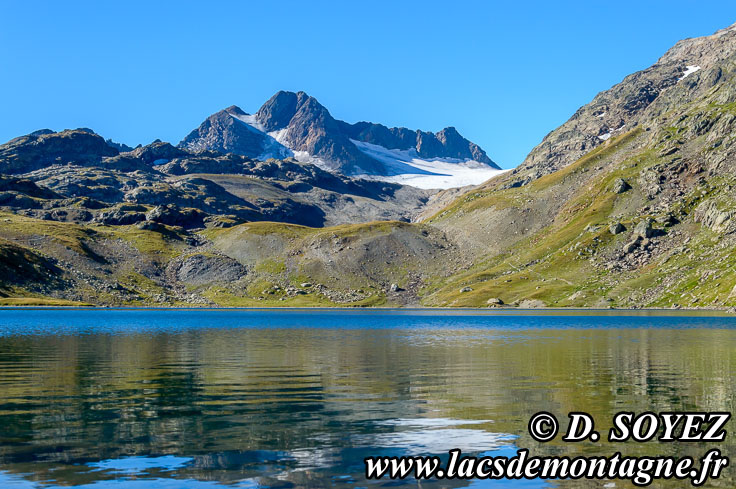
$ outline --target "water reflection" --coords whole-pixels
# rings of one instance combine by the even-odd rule
[[[733,410],[736,334],[734,318],[630,316],[573,317],[372,312],[154,311],[3,311],[0,320],[0,487],[92,486],[98,487],[210,487],[226,484],[245,487],[344,487],[365,486],[363,457],[376,455],[441,454],[454,447],[472,453],[512,451],[518,445],[541,455],[564,454],[688,454],[699,457],[706,449],[696,444],[680,445],[537,444],[526,435],[526,422],[533,413],[543,409],[560,414],[580,410],[592,413],[604,431],[615,411]],[[468,486],[468,482],[423,482],[422,487]],[[495,487],[543,487],[538,480],[523,485],[515,481]],[[729,438],[721,448],[725,455],[734,454],[734,441]],[[561,483],[571,487],[603,487],[603,483],[578,483]],[[733,479],[721,480],[721,487],[733,487]]]

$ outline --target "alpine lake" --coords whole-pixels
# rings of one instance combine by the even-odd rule
[[[0,309],[0,488],[226,488],[358,487],[625,488],[634,486],[626,480],[366,480],[365,456],[442,455],[457,447],[468,455],[514,455],[517,449],[528,448],[533,455],[664,455],[701,457],[709,448],[718,448],[724,456],[736,456],[736,422],[726,424],[728,435],[723,443],[611,443],[606,440],[565,443],[559,437],[547,443],[536,442],[528,433],[528,420],[539,411],[553,412],[564,426],[569,412],[582,411],[594,416],[597,430],[607,434],[616,412],[733,411],[736,386],[736,317],[714,313],[648,311],[351,309],[34,309]],[[705,487],[736,488],[736,468],[728,466],[719,479],[708,481]],[[650,487],[691,488],[688,481],[654,481]]]

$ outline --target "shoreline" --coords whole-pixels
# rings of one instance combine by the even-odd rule
[[[523,315],[572,315],[576,313],[593,315],[678,316],[736,316],[736,312],[731,308],[606,308],[565,307],[526,308],[510,307],[440,307],[418,306],[403,307],[379,306],[370,307],[350,306],[321,307],[289,306],[262,307],[246,306],[110,306],[88,305],[0,305],[0,311],[7,310],[66,310],[89,311],[240,311],[265,311],[276,312],[280,311],[323,312],[355,312],[359,311],[372,312],[394,312],[417,313],[446,312],[496,314],[500,315],[517,313]]]

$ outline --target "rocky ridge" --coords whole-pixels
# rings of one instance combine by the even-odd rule
[[[0,174],[5,174],[0,185],[0,204],[15,212],[42,219],[78,222],[97,221],[109,224],[132,224],[144,220],[148,207],[155,206],[194,210],[180,211],[192,219],[178,224],[190,227],[203,227],[206,222],[228,219],[232,222],[261,221],[265,220],[317,226],[341,224],[363,220],[381,219],[412,220],[433,192],[392,184],[354,179],[327,172],[313,165],[301,163],[292,159],[259,161],[240,155],[203,151],[194,154],[160,141],[124,152],[108,145],[103,138],[89,130],[68,130],[57,133],[48,131],[15,139],[0,147]]]
[[[540,144],[533,149],[521,165],[514,170],[510,185],[520,185],[569,165],[593,149],[604,144],[607,140],[653,120],[669,111],[705,94],[722,79],[726,62],[734,56],[736,29],[732,26],[710,36],[682,40],[665,53],[655,64],[648,68],[625,77],[623,81],[611,88],[600,93],[589,103],[577,110],[567,122],[547,135]]]
[[[314,98],[303,92],[293,92],[279,91],[252,116],[236,106],[232,106],[211,116],[179,143],[180,147],[193,151],[211,150],[234,153],[260,159],[296,156],[300,159],[314,162],[327,169],[348,175],[393,175],[401,171],[416,172],[416,168],[389,166],[362,151],[353,141],[358,141],[373,144],[391,150],[413,151],[419,158],[451,158],[461,161],[472,160],[496,169],[500,169],[479,146],[462,137],[453,126],[434,133],[405,128],[389,128],[383,125],[364,122],[350,124],[333,118],[329,111]]]

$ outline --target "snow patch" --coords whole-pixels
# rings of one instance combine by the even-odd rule
[[[294,156],[294,152],[286,145],[282,143],[277,136],[282,136],[286,129],[279,131],[266,132],[266,128],[256,119],[255,115],[240,115],[228,112],[232,117],[244,123],[248,129],[264,137],[262,153],[255,159],[263,161],[273,158],[276,159],[281,159]]]
[[[312,164],[323,170],[332,172],[334,170],[334,166],[330,166],[326,161],[318,157],[310,155],[307,151],[293,151],[293,156],[298,162]]]
[[[603,141],[607,141],[611,137],[611,133],[610,132],[602,135],[599,135],[598,138],[599,139]]]
[[[606,117],[604,116],[608,113],[607,112],[603,112],[595,117],[600,118]]]
[[[388,149],[382,146],[350,139],[358,149],[372,158],[384,164],[388,171],[395,174],[389,176],[367,175],[358,175],[359,178],[391,182],[426,189],[445,189],[480,184],[508,170],[497,170],[484,163],[469,159],[443,158],[421,159],[415,149],[402,150],[394,149]]]
[[[258,132],[262,133],[266,133],[265,127],[257,120],[255,115],[245,114],[247,115],[239,115],[232,112],[227,113],[237,120],[239,120],[254,129]]]
[[[445,189],[480,184],[491,178],[508,170],[497,170],[484,163],[469,159],[443,158],[421,159],[415,149],[405,150],[391,150],[381,146],[355,140],[351,140],[362,152],[384,164],[391,176],[367,175],[356,175],[357,178],[391,182],[426,189]],[[253,115],[241,115],[227,112],[234,118],[245,124],[248,128],[264,137],[263,153],[256,158],[262,161],[271,158],[281,159],[291,157],[302,163],[312,164],[326,171],[333,171],[334,167],[322,159],[311,155],[305,151],[296,151],[290,148],[286,140],[287,128],[269,132]]]
[[[684,79],[690,75],[700,70],[702,68],[699,66],[691,65],[687,65],[682,77],[677,80],[680,81]]]
[[[282,129],[274,131],[273,131],[266,133],[281,144],[286,146],[286,142],[285,141],[286,137],[286,133],[288,130],[288,128],[282,128]]]

